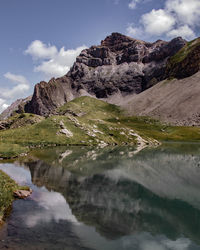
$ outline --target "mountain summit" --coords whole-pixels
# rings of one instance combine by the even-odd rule
[[[48,83],[44,81],[36,84],[32,98],[26,102],[19,103],[19,111],[24,109],[28,113],[32,113],[44,116],[47,116],[54,113],[57,108],[74,99],[81,96],[89,96],[102,99],[114,104],[120,105],[127,109],[131,115],[140,115],[141,106],[139,110],[135,98],[139,94],[156,85],[160,82],[166,79],[180,79],[192,76],[200,70],[200,38],[188,42],[180,37],[178,37],[168,42],[161,40],[152,43],[139,40],[117,33],[113,33],[102,40],[100,45],[91,47],[82,51],[68,73],[64,76],[56,79],[52,78]],[[169,93],[173,97],[168,99],[168,103],[164,103],[167,101],[164,94],[165,89],[159,91],[159,100],[162,100],[162,106],[167,108],[171,111],[167,113],[167,117],[172,117],[168,120],[177,124],[190,124],[191,116],[199,117],[197,113],[193,114],[193,103],[195,103],[195,110],[198,110],[198,99],[198,87],[193,79],[197,78],[192,79],[195,92],[195,101],[187,101],[186,105],[190,107],[187,111],[187,115],[183,112],[184,120],[179,123],[180,115],[173,119],[173,114],[181,113],[184,106],[184,100],[192,100],[191,91],[184,90],[184,95],[181,95],[181,87],[178,94],[176,89],[173,91],[176,81],[171,85]],[[153,110],[160,105],[160,101],[156,101],[157,96],[153,96],[155,91],[151,90],[151,98],[156,100],[152,104],[151,99],[143,103],[141,114],[155,116],[152,112],[144,112],[148,105],[148,110]],[[162,109],[156,112],[156,118],[162,118],[161,114],[166,109]],[[129,100],[134,105],[134,109],[130,110]],[[198,119],[195,118],[195,124],[199,124]],[[178,108],[179,106],[180,110],[173,110]],[[141,98],[146,96],[144,93]],[[139,96],[136,100],[140,100]],[[5,111],[4,114],[9,113]],[[183,86],[178,83],[177,85]]]
[[[186,45],[186,41],[181,38],[176,38],[169,42],[159,40],[153,43],[149,43],[131,38],[118,33],[113,33],[100,43],[102,44],[98,46],[92,46],[91,48],[83,50],[70,70],[65,76],[57,79],[51,79],[48,83],[42,82],[36,85],[32,99],[25,107],[25,111],[45,116],[49,114],[58,107],[75,98],[84,95],[88,95],[100,98],[104,98],[113,99],[112,96],[117,94],[123,96],[129,95],[135,93],[137,94],[152,86],[166,77],[165,73],[168,58],[177,53],[180,49]]]

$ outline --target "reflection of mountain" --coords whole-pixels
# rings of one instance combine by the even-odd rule
[[[43,161],[51,166],[56,166],[54,167],[60,166],[64,167],[80,176],[85,175],[90,175],[103,170],[115,168],[121,161],[123,159],[131,158],[134,154],[136,149],[134,147],[120,146],[122,147],[116,146],[118,147],[106,147],[102,149],[101,148],[87,147],[68,147],[70,148],[63,147],[59,147],[55,148],[55,147],[47,149],[41,149],[40,151],[36,150],[37,151],[32,152],[33,159],[39,159]]]
[[[120,160],[115,154],[112,159],[118,158],[115,167],[113,166],[107,171],[105,167],[110,159],[105,159],[101,161],[95,161],[94,166],[89,162],[87,169],[87,173],[79,169],[68,169],[58,165],[55,167],[40,160],[26,164],[30,167],[33,183],[37,185],[44,185],[48,188],[62,193],[68,202],[73,213],[79,220],[95,226],[100,233],[108,238],[117,238],[120,236],[145,231],[155,234],[163,234],[172,239],[175,239],[183,235],[199,242],[200,230],[200,213],[199,209],[200,199],[199,188],[200,170],[198,167],[200,160],[200,156],[167,153],[157,150],[153,151],[147,151],[131,158],[124,157]],[[84,165],[87,165],[85,160]]]

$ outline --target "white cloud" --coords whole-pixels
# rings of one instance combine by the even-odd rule
[[[127,29],[127,33],[134,36],[139,32],[140,36],[144,37],[147,33],[150,37],[153,36],[162,36],[171,37],[181,36],[184,38],[189,40],[195,38],[195,28],[200,27],[200,0],[166,0],[165,5],[163,9],[159,9],[157,10],[153,9],[149,12],[142,15],[139,21],[141,25],[138,29],[130,26]],[[134,0],[129,3],[129,8],[135,9],[136,4],[139,0]]]
[[[4,73],[4,77],[8,79],[12,82],[15,83],[24,84],[28,84],[28,81],[27,80],[24,76],[20,75],[13,74],[9,72],[8,71],[5,75]]]
[[[48,79],[52,77],[59,77],[65,75],[69,70],[75,61],[77,56],[81,53],[82,50],[87,48],[86,46],[82,46],[75,49],[69,50],[65,50],[64,46],[59,50],[54,46],[49,46],[38,40],[36,40],[31,43],[28,47],[28,49],[24,52],[27,54],[31,55],[34,59],[38,59],[37,64],[34,68],[35,73],[36,72],[41,72],[45,74],[46,79]]]
[[[198,0],[167,0],[166,5],[166,10],[170,11],[168,12],[173,12],[177,17],[178,20],[184,24],[187,24],[193,26],[200,26],[200,22],[199,24],[200,18],[200,1]]]
[[[8,104],[4,103],[2,106],[3,110],[7,109],[9,106]]]
[[[138,38],[142,36],[143,34],[143,29],[140,27],[138,28],[133,25],[135,24],[128,24],[128,25],[126,29],[126,34],[129,36],[131,36],[137,39]]]
[[[3,76],[15,84],[18,84],[10,89],[6,88],[1,89],[0,97],[4,98],[5,99],[12,99],[20,97],[24,94],[29,90],[30,86],[28,81],[24,76],[20,75],[13,74],[9,72],[8,72]]]
[[[193,30],[187,25],[183,25],[185,26],[182,26],[176,29],[174,29],[168,32],[167,35],[169,37],[176,37],[180,36],[184,38],[185,39],[190,39],[195,38],[195,34]]]
[[[157,10],[153,9],[151,12],[147,13],[142,16],[141,21],[143,25],[146,32],[152,35],[161,35],[166,32],[172,29],[176,22],[175,18],[164,10],[162,9]]]
[[[6,100],[5,100],[1,98],[0,99],[0,113],[4,110],[10,105],[6,104]]]
[[[138,3],[142,0],[131,0],[131,1],[128,5],[129,8],[131,9],[135,9],[137,4]]]
[[[30,44],[25,52],[25,54],[29,54],[30,55],[35,59],[48,59],[54,57],[58,52],[56,47],[54,46],[47,45],[42,42],[39,40],[35,40]]]

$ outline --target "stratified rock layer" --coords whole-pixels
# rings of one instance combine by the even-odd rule
[[[167,77],[165,73],[168,58],[172,56],[180,50],[187,42],[181,38],[176,38],[169,42],[159,40],[154,43],[149,43],[131,38],[118,33],[114,33],[102,41],[100,46],[92,46],[91,48],[83,50],[76,60],[73,66],[66,76],[56,79],[49,80],[49,83],[43,82],[36,85],[32,99],[25,107],[24,111],[46,116],[53,112],[56,108],[77,97],[84,95],[90,95],[99,98],[109,98],[114,95],[117,94],[124,96],[136,93],[137,94],[150,87]]]

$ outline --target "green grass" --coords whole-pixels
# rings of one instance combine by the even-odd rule
[[[167,125],[160,123],[160,122],[150,118],[146,117],[132,117],[128,118],[122,118],[122,123],[127,125],[128,126],[134,126],[134,127],[141,135],[154,138],[155,139],[162,142],[166,141],[179,142],[200,142],[200,127],[191,127],[171,126]]]
[[[200,45],[200,38],[198,38],[189,42],[173,56],[170,59],[169,64],[172,65],[179,63],[185,59],[192,50],[196,48],[196,47]]]
[[[118,106],[106,103],[106,102],[89,97],[83,96],[84,97],[77,98],[72,101],[67,103],[63,106],[57,109],[58,114],[62,115],[63,114],[70,111],[78,115],[81,115],[81,117],[87,117],[87,119],[101,119],[109,117],[115,117],[122,114],[122,112]]]
[[[15,128],[24,127],[28,125],[32,125],[41,121],[45,118],[34,114],[24,113],[21,114],[17,114],[14,116],[9,117],[6,121],[8,128]]]
[[[14,197],[13,192],[19,189],[24,190],[30,190],[30,188],[26,186],[20,186],[6,174],[2,171],[0,169],[0,224],[2,223],[3,219],[11,206],[14,199]]]
[[[118,106],[109,104],[105,102],[89,97],[81,97],[72,101],[57,109],[57,115],[52,116],[45,119],[40,117],[34,124],[26,124],[23,126],[14,126],[17,122],[19,125],[19,119],[28,119],[36,116],[29,114],[25,114],[25,117],[18,118],[20,116],[9,118],[14,121],[10,129],[0,131],[0,157],[5,158],[14,157],[24,152],[26,152],[32,147],[38,146],[67,145],[97,145],[104,143],[111,145],[136,144],[137,142],[136,137],[129,132],[132,130],[137,133],[145,139],[149,141],[153,139],[160,141],[183,141],[200,142],[200,128],[196,127],[178,127],[168,126],[149,118],[143,117],[126,117]],[[61,123],[65,125],[63,126],[72,133],[73,137],[68,137],[60,132],[62,128]]]
[[[18,144],[11,143],[5,142],[4,143],[0,142],[0,158],[4,158],[6,159],[10,158],[14,158],[20,155],[20,154],[28,152],[28,148],[25,147]]]

